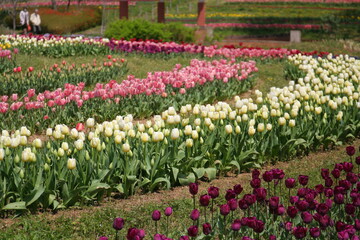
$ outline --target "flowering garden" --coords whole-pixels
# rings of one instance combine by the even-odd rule
[[[143,217],[150,216],[147,225],[114,216],[95,226],[91,237],[98,239],[241,239],[299,239],[308,238],[331,239],[359,239],[359,146],[347,146],[346,151],[347,156],[334,166],[321,166],[321,172],[310,176],[277,168],[259,171],[265,164],[285,162],[321,149],[331,149],[357,139],[360,132],[360,61],[347,55],[336,55],[326,52],[308,52],[284,48],[272,49],[207,46],[157,41],[74,38],[55,36],[21,36],[1,35],[0,40],[0,82],[0,217],[7,219],[13,216],[50,211],[54,213],[64,209],[98,205],[120,198],[125,199],[143,193],[167,190],[177,186],[187,186],[191,199],[183,200],[185,215],[177,215],[175,207],[170,204],[162,209],[147,209]],[[266,65],[280,64],[288,80],[281,86],[258,89],[257,81],[261,68]],[[252,171],[250,183],[237,184],[228,190],[211,186],[207,189],[199,190],[199,184],[229,175],[237,175]],[[178,62],[160,71],[154,68],[140,76],[135,76],[134,69],[143,67],[141,62],[169,62],[181,58],[182,65]],[[34,65],[29,58],[46,59],[43,66]],[[83,62],[71,62],[74,57],[84,57]],[[172,219],[176,217],[187,219],[182,224]]]

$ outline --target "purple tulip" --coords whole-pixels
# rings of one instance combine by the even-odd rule
[[[208,188],[208,193],[211,197],[213,199],[217,198],[219,195],[219,188],[213,186]]]
[[[230,199],[236,198],[236,194],[234,190],[233,189],[229,189],[226,191],[225,198],[228,202]]]
[[[355,221],[354,228],[358,231],[360,231],[360,219],[355,219]]]
[[[254,169],[252,172],[252,179],[254,179],[259,178],[260,174],[260,171],[258,169]]]
[[[332,197],[334,194],[333,189],[329,188],[325,188],[324,191],[324,195],[328,198]]]
[[[235,185],[234,185],[233,189],[236,195],[242,194],[240,193],[243,191],[243,187],[239,184]]]
[[[261,185],[261,180],[258,178],[254,179],[253,178],[250,182],[251,187],[254,188],[259,188]]]
[[[212,230],[211,225],[210,223],[204,223],[203,226],[203,232],[205,235],[209,235],[210,234]]]
[[[152,214],[152,219],[155,221],[159,221],[161,217],[161,212],[158,210],[154,210]]]
[[[338,195],[337,193],[334,197],[334,202],[337,204],[343,204],[344,202],[344,195],[339,193]]]
[[[238,205],[237,200],[235,199],[231,199],[226,203],[228,204],[231,211],[235,211],[237,209]]]
[[[293,232],[292,232],[294,236],[298,239],[301,239],[305,237],[307,232],[307,228],[299,226],[300,227],[294,227]]]
[[[333,180],[329,177],[325,179],[325,187],[331,187],[333,184]]]
[[[290,189],[295,187],[296,180],[293,178],[287,178],[285,181],[285,186]]]
[[[312,222],[311,221],[313,220],[313,218],[312,214],[306,211],[301,213],[301,217],[304,222],[304,223],[308,224]]]
[[[321,175],[323,179],[325,179],[331,176],[330,175],[329,169],[326,169],[322,168],[321,171]]]
[[[356,209],[356,207],[352,204],[346,204],[345,207],[345,212],[349,215],[353,215],[355,213]]]
[[[349,156],[353,156],[354,155],[356,151],[354,146],[347,146],[346,149],[346,151]]]
[[[287,213],[290,218],[295,218],[298,212],[299,211],[295,208],[297,207],[291,206],[290,205],[287,209]]]
[[[227,216],[230,212],[230,208],[228,204],[224,204],[220,206],[220,214],[224,216]]]
[[[359,178],[355,173],[350,172],[346,174],[346,180],[350,182],[351,184],[355,184],[357,183]]]
[[[244,199],[240,199],[242,200],[239,200],[238,204],[240,209],[245,210],[249,207],[249,206]]]
[[[351,172],[353,169],[353,164],[350,162],[344,162],[343,164],[343,168],[345,172]]]
[[[275,196],[274,196],[270,198],[269,201],[269,205],[270,209],[274,210],[278,208],[279,202],[279,197]]]
[[[320,236],[321,232],[319,228],[315,227],[309,229],[310,235],[312,238],[318,238]]]
[[[235,219],[231,225],[231,229],[234,231],[239,231],[241,227],[241,220],[239,219]]]
[[[321,184],[319,184],[315,186],[315,191],[319,194],[323,193],[324,191],[324,186]]]
[[[256,196],[253,194],[245,194],[243,198],[246,202],[246,204],[250,206],[256,202]]]
[[[286,211],[285,207],[281,204],[280,204],[278,208],[276,210],[276,214],[280,216],[284,214]]]
[[[266,198],[267,194],[267,190],[264,188],[255,188],[253,192],[256,197],[256,200],[259,201],[264,201]]]
[[[179,240],[189,240],[191,239],[187,236],[181,236]]]
[[[272,169],[273,177],[275,179],[281,180],[282,179],[285,177],[285,174],[283,170],[281,169]]]
[[[267,182],[271,182],[273,179],[273,175],[272,171],[265,171],[263,175],[262,176],[264,181]]]
[[[299,202],[300,197],[299,199],[299,196],[291,196],[290,199],[290,203],[294,205],[298,200]]]
[[[108,237],[104,236],[103,236],[98,239],[99,240],[108,240]]]
[[[309,177],[305,175],[299,175],[298,180],[301,185],[306,186],[308,183]]]
[[[359,165],[360,165],[360,156],[357,156],[355,159],[356,164]]]
[[[284,225],[285,230],[288,231],[292,231],[292,222],[286,222]]]
[[[193,209],[190,215],[190,218],[194,221],[198,220],[200,216],[200,213],[198,209],[194,209],[194,211]]]
[[[301,211],[306,211],[308,209],[309,205],[309,203],[305,200],[300,200],[295,204],[298,210]]]
[[[332,176],[337,179],[339,178],[341,174],[341,170],[340,170],[336,168],[335,169],[331,171]]]
[[[260,220],[256,220],[255,223],[255,224],[254,228],[253,228],[256,233],[261,233],[264,229],[265,224],[264,222]]]
[[[200,198],[199,203],[200,201],[200,205],[205,207],[209,205],[211,197],[210,195],[204,194],[205,195],[201,195]]]
[[[172,207],[167,207],[165,210],[165,216],[169,217],[170,216],[172,215],[173,211]]]
[[[124,219],[120,218],[115,218],[113,222],[113,228],[117,231],[121,230],[122,228],[123,230],[124,223]]]
[[[276,240],[277,239],[275,235],[270,235],[269,238],[269,240]]]
[[[318,205],[316,209],[316,210],[319,214],[324,216],[325,215],[328,213],[329,209],[328,205],[324,203],[322,203]]]
[[[195,195],[198,193],[198,184],[196,183],[190,183],[189,186],[189,190],[190,194],[194,196]]]
[[[198,227],[195,225],[191,226],[187,229],[187,231],[189,236],[192,237],[196,237],[198,234]]]

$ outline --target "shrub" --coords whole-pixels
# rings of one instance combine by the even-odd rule
[[[194,30],[186,27],[179,23],[172,23],[168,24],[156,23],[149,22],[141,19],[131,21],[127,20],[118,20],[111,23],[105,32],[105,36],[109,38],[124,39],[128,40],[136,38],[137,39],[150,39],[167,41],[188,42],[194,42]]]

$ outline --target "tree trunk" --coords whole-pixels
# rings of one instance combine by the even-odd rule
[[[56,0],[51,0],[52,5],[52,9],[55,10],[57,9],[56,2]]]
[[[71,0],[68,0],[67,7],[67,11],[69,11],[70,3],[71,5]]]
[[[13,2],[12,18],[13,20],[13,32],[15,35],[16,27],[16,18],[17,16],[16,11],[17,5],[17,1]]]

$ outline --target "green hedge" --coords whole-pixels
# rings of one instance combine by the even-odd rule
[[[185,42],[194,42],[194,30],[190,28],[185,27],[180,23],[172,23],[166,24],[149,22],[141,19],[131,21],[129,20],[118,20],[111,23],[108,27],[105,32],[105,36],[109,38],[124,39],[128,40],[133,39],[148,39],[168,41]]]

